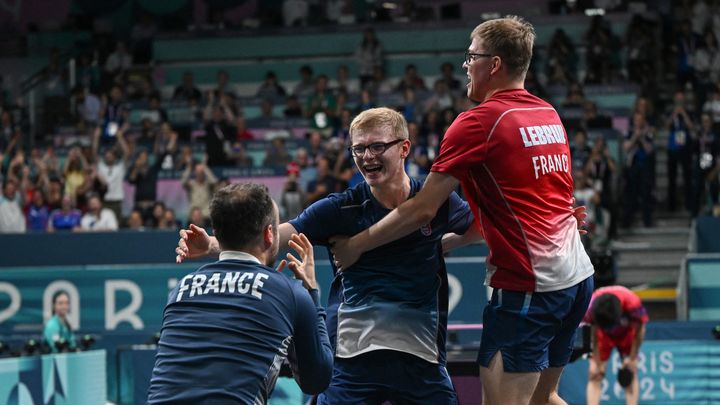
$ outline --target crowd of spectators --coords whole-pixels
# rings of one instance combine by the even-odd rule
[[[351,56],[357,76],[351,78],[349,65],[339,62],[335,75],[316,74],[310,65],[301,67],[296,78],[281,77],[270,71],[252,94],[239,92],[228,72],[219,69],[213,86],[198,86],[192,70],[185,73],[168,98],[155,85],[154,73],[143,64],[152,56],[147,44],[157,30],[150,19],[143,18],[130,42],[118,41],[110,53],[84,52],[78,57],[76,87],[69,89],[68,73],[53,52],[46,72],[45,113],[56,136],[28,143],[25,111],[5,96],[0,121],[0,157],[3,188],[0,200],[0,232],[136,229],[173,229],[191,222],[207,226],[207,201],[215,189],[228,181],[221,174],[223,168],[271,168],[286,177],[280,202],[284,219],[291,218],[310,203],[360,180],[346,149],[350,120],[360,111],[380,105],[393,105],[408,121],[413,150],[407,162],[409,174],[420,177],[428,173],[445,131],[458,113],[474,106],[466,97],[458,60],[439,61],[437,71],[425,76],[409,63],[401,77],[386,78],[383,44],[372,28],[364,29]],[[571,143],[577,202],[589,206],[590,247],[602,247],[614,236],[617,226],[632,226],[639,212],[644,226],[653,226],[656,204],[656,157],[659,131],[667,131],[668,175],[667,209],[677,209],[679,199],[693,216],[709,211],[718,203],[720,96],[718,88],[720,54],[717,45],[720,21],[702,10],[703,0],[698,0],[690,15],[671,26],[670,35],[658,21],[637,16],[630,21],[625,36],[618,36],[608,20],[596,16],[582,38],[573,38],[558,28],[548,46],[537,50],[542,64],[534,62],[527,80],[528,90],[556,104],[566,124]],[[620,135],[618,154],[610,150],[604,130],[612,129],[619,112],[600,109],[585,89],[614,84],[638,85],[638,101],[625,115],[628,130]],[[175,172],[187,194],[188,211],[176,214],[166,201],[158,201],[157,184],[163,172]],[[657,61],[665,55],[676,58],[676,94],[666,109],[656,90],[662,73]],[[297,131],[267,132],[268,123],[280,121],[299,130],[300,138]],[[260,116],[245,117],[248,99],[259,101]],[[268,141],[262,157],[250,149],[257,140]],[[52,108],[62,99],[71,101],[69,111]],[[134,196],[126,195],[125,183],[134,185]],[[180,107],[184,112],[181,120],[170,113]],[[566,89],[566,98],[556,97],[557,88]],[[132,208],[123,212],[123,202],[132,199]],[[617,194],[623,194],[624,205],[619,206]],[[293,148],[287,147],[287,139],[294,139]],[[675,198],[679,188],[683,190],[681,199]],[[678,170],[682,175],[680,183],[675,180]],[[669,35],[673,41],[657,40]],[[302,18],[291,23],[303,25]]]

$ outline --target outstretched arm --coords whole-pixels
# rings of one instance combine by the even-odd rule
[[[362,253],[393,241],[410,233],[433,219],[440,207],[457,187],[459,183],[453,176],[436,172],[431,172],[420,192],[414,197],[405,202],[388,214],[380,221],[369,228],[351,238],[341,237],[334,237],[330,239],[333,254],[340,270],[346,270],[355,263]]]

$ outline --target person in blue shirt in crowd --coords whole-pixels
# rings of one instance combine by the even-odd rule
[[[471,226],[473,217],[467,204],[454,193],[446,202],[432,221],[404,238],[365,254],[357,264],[363,271],[338,273],[333,264],[335,274],[328,300],[328,329],[335,348],[335,368],[330,386],[318,399],[318,404],[379,404],[385,401],[404,404],[456,404],[457,398],[445,365],[445,343],[447,319],[447,278],[441,250],[460,246],[480,238],[477,229]],[[350,125],[351,145],[349,149],[365,181],[341,193],[332,194],[314,203],[296,218],[280,226],[280,243],[291,233],[300,232],[305,233],[313,244],[329,247],[329,237],[336,235],[353,235],[372,225],[397,206],[417,193],[423,184],[419,181],[408,177],[404,169],[404,162],[411,150],[406,121],[399,113],[387,108],[377,108],[361,112]],[[202,229],[194,226],[180,232],[181,237],[176,251],[178,261],[218,253],[217,242]],[[408,267],[416,270],[408,274]]]
[[[220,248],[220,260],[206,265],[182,278],[170,295],[165,309],[155,366],[152,374],[148,398],[148,404],[173,404],[226,403],[265,404],[274,387],[283,361],[289,358],[295,379],[303,391],[309,394],[317,394],[326,388],[331,379],[333,356],[325,325],[325,310],[320,306],[314,267],[313,248],[306,236],[295,234],[289,238],[289,245],[299,253],[299,259],[289,253],[276,270],[271,268],[279,249],[278,209],[265,186],[247,183],[229,185],[217,191],[210,205],[211,222]],[[302,284],[280,273],[286,263]]]
[[[57,353],[65,349],[73,351],[77,350],[77,343],[71,327],[67,317],[69,312],[70,303],[67,291],[57,291],[52,298],[52,316],[45,325],[43,335],[45,342],[49,347],[52,353]]]

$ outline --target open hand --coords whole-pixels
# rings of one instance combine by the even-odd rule
[[[192,223],[188,229],[181,229],[179,232],[180,238],[176,250],[176,263],[181,263],[186,259],[192,259],[209,255],[210,253],[210,237],[204,229],[193,224]]]
[[[299,259],[290,253],[287,253],[286,258],[281,261],[277,268],[277,271],[282,271],[286,264],[291,271],[292,271],[296,278],[302,281],[305,288],[310,289],[317,289],[317,285],[315,273],[314,258],[314,254],[312,245],[308,239],[304,234],[293,234],[288,244],[291,248],[295,250],[300,257]]]

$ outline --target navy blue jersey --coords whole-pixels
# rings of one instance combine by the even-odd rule
[[[433,220],[407,236],[362,254],[354,265],[341,274],[336,273],[330,291],[328,305],[328,328],[331,340],[335,345],[336,356],[346,358],[375,350],[386,349],[407,352],[433,363],[445,363],[444,342],[447,318],[440,312],[447,306],[447,288],[440,288],[445,275],[441,246],[442,235],[449,232],[463,234],[474,220],[466,203],[453,193],[438,211]],[[295,219],[290,221],[297,231],[306,234],[313,244],[328,246],[328,238],[337,235],[352,236],[364,230],[380,220],[391,211],[380,204],[373,196],[369,185],[363,182],[341,193],[333,194],[313,204]],[[421,189],[422,183],[413,179],[411,183],[411,198]]]
[[[249,260],[222,260],[207,265],[184,277],[171,293],[164,314],[163,325],[149,391],[148,404],[176,404],[225,403],[264,404],[273,389],[283,360],[290,354],[295,377],[302,390],[311,394],[323,391],[330,381],[333,356],[324,322],[325,314],[319,303],[318,290],[307,291],[297,280],[292,280],[270,268]]]

